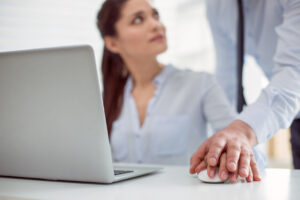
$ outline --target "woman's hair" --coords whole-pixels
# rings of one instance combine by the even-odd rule
[[[106,119],[109,137],[111,132],[113,122],[117,119],[120,114],[123,105],[124,89],[126,82],[128,78],[128,74],[123,61],[119,54],[116,54],[110,51],[104,46],[103,56],[102,61],[102,66],[103,92],[103,99]],[[121,9],[128,0],[105,0],[97,16],[97,25],[102,37],[103,38],[107,36],[117,36],[117,33],[115,27],[116,22],[118,21],[121,15]]]

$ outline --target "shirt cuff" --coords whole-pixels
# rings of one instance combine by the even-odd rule
[[[257,103],[245,108],[244,111],[237,116],[237,120],[241,120],[247,124],[253,129],[255,133],[257,138],[258,144],[263,143],[269,140],[276,132],[277,126],[275,121],[272,116],[274,115],[269,107],[262,106]],[[273,126],[269,126],[270,122],[273,122]]]

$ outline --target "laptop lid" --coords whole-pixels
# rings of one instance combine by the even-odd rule
[[[114,178],[112,160],[107,131],[103,106],[93,51],[90,46],[76,46],[70,47],[42,49],[0,53],[0,175],[7,176],[81,181],[96,182],[112,182]]]

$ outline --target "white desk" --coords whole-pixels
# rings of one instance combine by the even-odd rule
[[[91,184],[86,184],[59,182],[44,181],[17,179],[0,178],[0,200],[17,199],[68,199],[73,200],[77,199],[88,200],[88,199],[107,200],[169,200],[183,199],[187,200],[200,199],[204,200],[209,199],[219,199],[242,200],[255,199],[276,200],[274,199],[286,200],[291,199],[296,200],[300,200],[300,170],[272,169],[267,169],[261,182],[226,184],[206,184],[193,177],[188,174],[188,167],[167,167],[159,173],[117,183],[111,185]]]

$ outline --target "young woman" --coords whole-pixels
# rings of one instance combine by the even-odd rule
[[[207,133],[208,123],[216,131],[225,127],[235,119],[235,114],[227,102],[226,98],[212,76],[206,73],[200,73],[184,70],[180,70],[171,65],[165,65],[157,62],[157,56],[167,50],[166,35],[166,28],[161,22],[157,11],[148,0],[106,0],[98,14],[97,24],[105,44],[102,63],[102,70],[104,90],[103,96],[107,122],[114,162],[125,162],[180,165],[188,165],[191,156],[202,142],[208,137]],[[257,154],[256,158],[262,165],[262,158]]]

